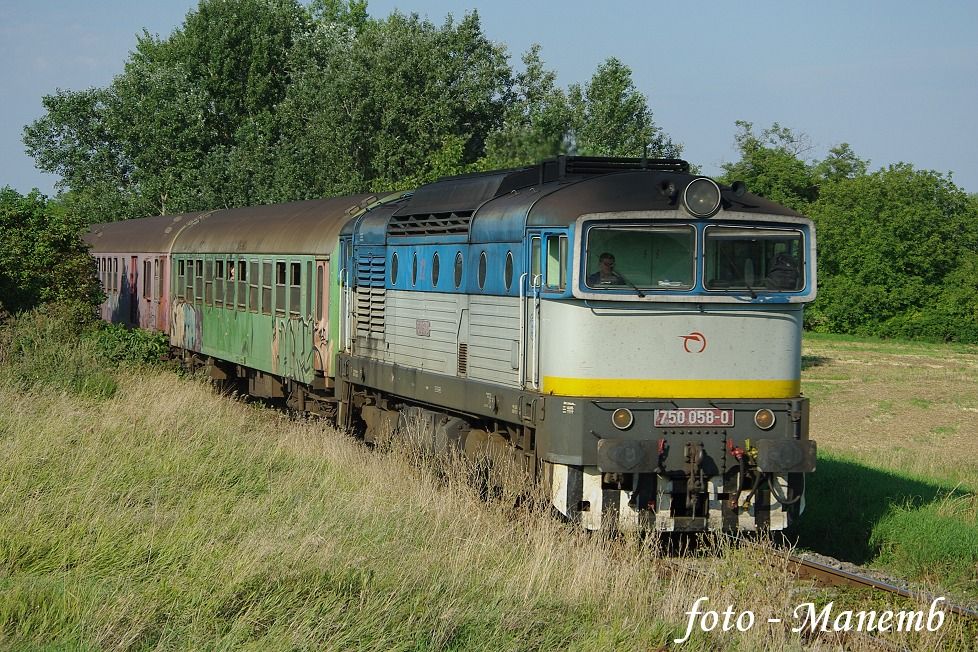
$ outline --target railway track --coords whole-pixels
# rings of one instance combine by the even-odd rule
[[[810,579],[827,586],[848,586],[872,589],[912,599],[922,599],[930,601],[937,597],[923,592],[915,592],[865,575],[849,572],[815,560],[795,555],[788,555],[788,565],[800,579]],[[978,611],[964,606],[947,603],[946,610],[961,616],[978,619]]]

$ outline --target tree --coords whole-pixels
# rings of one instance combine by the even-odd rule
[[[890,336],[962,339],[978,330],[974,313],[966,308],[978,301],[975,281],[968,282],[978,251],[978,212],[973,201],[945,175],[931,171],[920,171],[907,164],[898,164],[871,174],[837,178],[822,185],[818,200],[807,207],[818,228],[820,289],[817,301],[809,314],[809,324],[823,331]]]
[[[740,161],[723,164],[723,180],[728,183],[736,180],[743,181],[751,192],[803,212],[808,204],[818,197],[818,187],[814,165],[808,163],[801,158],[811,150],[810,142],[805,134],[797,134],[788,128],[775,123],[759,135],[755,134],[752,123],[740,120],[735,122],[739,132],[735,136],[736,146],[740,153]]]
[[[291,63],[294,81],[279,112],[284,124],[281,169],[287,171],[281,181],[297,190],[308,189],[316,196],[356,191],[407,188],[442,176],[471,170],[484,155],[487,140],[502,122],[505,92],[512,76],[504,49],[485,38],[477,13],[467,14],[457,25],[450,16],[440,28],[421,18],[394,13],[386,19],[353,28],[339,21],[322,23],[296,47]]]
[[[535,44],[521,57],[525,69],[516,76],[511,95],[506,102],[507,106],[501,127],[489,136],[483,165],[485,169],[514,167],[530,164],[565,153],[568,149],[571,126],[570,108],[566,94],[556,86],[556,74],[546,69],[540,55],[540,46]]]
[[[630,68],[615,58],[609,58],[599,66],[589,82],[583,89],[578,83],[571,86],[569,92],[571,115],[573,151],[579,155],[639,157],[645,155],[657,157],[679,157],[683,148],[674,142],[655,124],[645,96],[637,90],[632,80]]]
[[[113,97],[110,89],[91,89],[75,92],[58,89],[54,94],[45,96],[41,101],[47,113],[24,129],[24,144],[40,170],[60,175],[61,179],[56,184],[61,190],[72,190],[71,203],[79,213],[85,214],[91,222],[118,220],[117,214],[128,210],[133,190],[133,164],[126,157],[122,144],[113,131],[112,103]]]
[[[0,315],[3,311],[14,313],[32,308],[43,302],[57,300],[82,306],[89,311],[101,300],[101,290],[96,279],[94,261],[88,254],[88,248],[77,236],[83,224],[81,220],[35,190],[25,197],[8,187],[0,188]]]

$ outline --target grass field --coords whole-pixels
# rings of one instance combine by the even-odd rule
[[[217,395],[205,384],[164,369],[126,366],[98,371],[98,349],[41,319],[0,342],[0,550],[0,649],[366,649],[371,650],[538,649],[639,650],[678,649],[671,641],[685,632],[686,612],[698,596],[709,596],[711,606],[753,610],[759,624],[746,633],[695,633],[681,650],[837,648],[877,649],[857,639],[803,636],[765,622],[802,601],[835,599],[849,609],[910,608],[912,604],[869,595],[801,591],[784,572],[757,564],[754,549],[709,550],[694,566],[677,566],[663,558],[655,541],[585,535],[534,510],[515,512],[506,502],[483,503],[455,468],[439,469],[397,453],[374,452],[317,422],[286,419],[282,414]],[[957,499],[938,498],[955,475],[925,482],[902,475],[901,460],[860,449],[842,430],[825,442],[813,494],[856,496],[867,489],[845,490],[846,473],[873,470],[872,483],[892,465],[904,498],[926,486],[930,502],[907,503],[910,513],[881,507],[859,523],[885,541],[903,541],[885,529],[888,523],[902,532],[900,518],[930,508],[937,519],[949,508],[957,521]],[[825,383],[837,397],[849,390],[815,374],[841,375],[854,358],[880,356],[858,343],[810,342],[806,385]],[[917,649],[966,649],[974,643],[974,632],[952,620],[939,633],[893,634],[891,641]],[[813,496],[807,524],[845,506],[821,507]],[[831,414],[816,406],[815,433]],[[927,359],[957,358],[936,347]],[[967,433],[967,423],[943,421]]]
[[[812,401],[812,435],[819,444],[819,466],[809,484],[809,509],[798,526],[802,546],[861,563],[869,562],[893,572],[949,588],[978,600],[978,505],[973,492],[978,488],[978,347],[866,340],[827,336],[806,336],[803,365],[803,391]]]

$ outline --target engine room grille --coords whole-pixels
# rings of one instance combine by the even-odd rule
[[[468,358],[467,348],[468,348],[466,343],[458,343],[458,376],[465,376],[467,373],[467,356]]]
[[[386,258],[381,255],[361,255],[357,260],[356,287],[356,333],[358,337],[377,338],[383,339],[385,328],[385,302],[386,298],[385,279]]]
[[[388,235],[395,237],[417,236],[441,234],[468,234],[472,216],[472,211],[460,212],[398,216],[392,217],[388,225]]]

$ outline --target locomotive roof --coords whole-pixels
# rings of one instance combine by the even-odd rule
[[[359,237],[377,244],[402,237],[429,238],[466,236],[470,242],[520,241],[528,226],[565,226],[573,224],[582,214],[637,211],[675,211],[685,186],[698,177],[690,173],[687,162],[675,159],[628,159],[559,157],[536,166],[442,179],[422,187],[390,214],[375,215],[373,220],[348,225],[347,230],[357,229]],[[721,186],[723,208],[743,213],[759,213],[799,217],[798,212],[751,193],[736,194],[731,188]]]
[[[526,227],[571,225],[583,214],[640,211],[677,211],[684,187],[696,178],[685,161],[674,159],[632,159],[559,157],[534,166],[447,178],[422,186],[413,193],[391,195],[378,202],[373,195],[361,194],[325,199],[155,217],[94,225],[85,237],[94,252],[252,253],[261,254],[289,253],[324,254],[332,251],[341,233],[356,232],[360,244],[407,243],[412,238],[433,242],[446,237],[453,242],[515,242],[523,239]],[[721,186],[723,208],[741,213],[759,213],[799,217],[797,212],[761,197]]]

